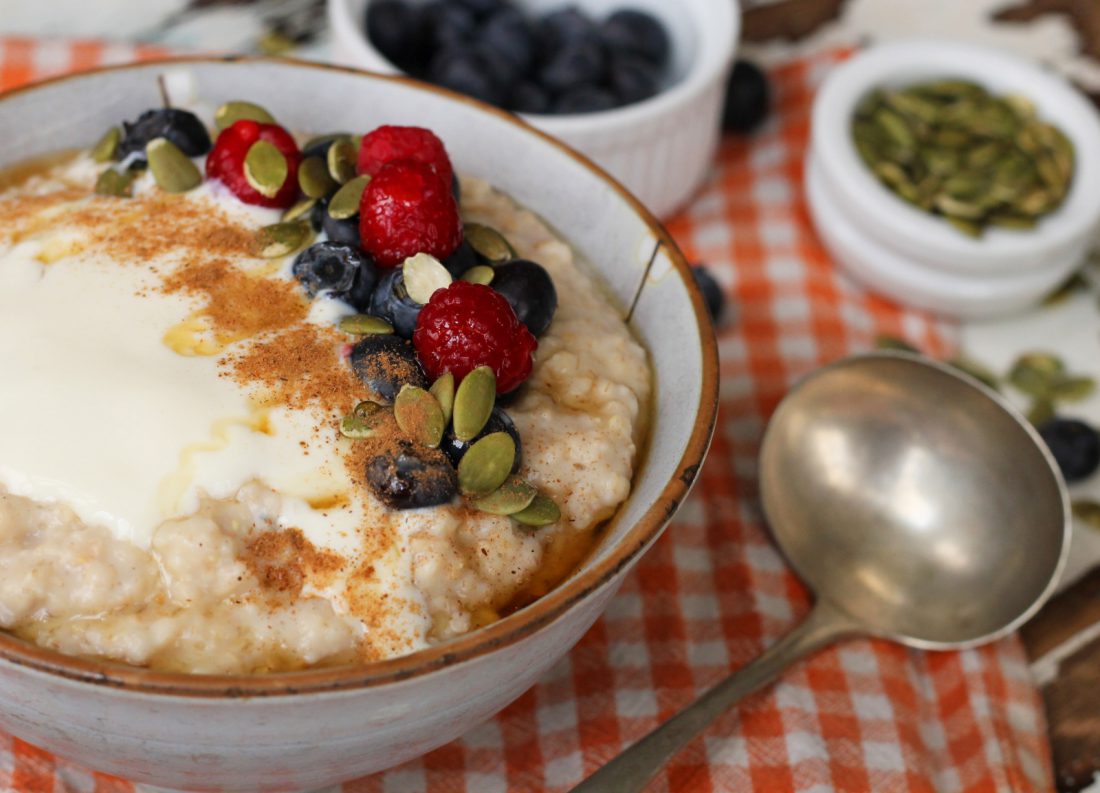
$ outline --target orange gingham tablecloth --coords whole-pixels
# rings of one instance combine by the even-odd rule
[[[756,501],[756,455],[767,417],[797,377],[848,352],[868,348],[879,333],[902,336],[934,354],[947,351],[951,329],[870,295],[837,274],[813,233],[800,188],[813,91],[841,53],[827,53],[775,69],[776,108],[768,124],[751,139],[726,139],[712,180],[687,210],[668,225],[690,258],[708,262],[734,305],[735,316],[720,327],[721,408],[712,450],[695,489],[666,533],[631,574],[601,620],[542,681],[493,719],[460,739],[402,767],[342,786],[347,793],[504,793],[564,791],[728,673],[752,659],[798,621],[810,608],[809,597],[768,539]],[[1052,789],[1045,723],[1020,644],[1014,636],[979,650],[928,655],[876,640],[848,641],[792,668],[776,687],[727,714],[676,758],[651,789],[678,793],[818,791],[1039,791]],[[0,38],[0,90],[60,72],[157,55],[155,48]],[[142,787],[77,767],[15,738],[0,734],[0,789],[20,791],[131,791]]]

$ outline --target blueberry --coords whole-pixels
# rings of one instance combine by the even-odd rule
[[[316,201],[310,211],[309,216],[309,221],[314,232],[320,232],[323,228],[324,219],[327,215],[328,198],[321,198]]]
[[[534,42],[530,26],[522,13],[515,8],[507,7],[488,18],[479,31],[479,42],[482,47],[500,54],[510,65],[515,72],[526,73],[531,67],[534,55]]]
[[[557,307],[557,294],[552,278],[541,265],[527,260],[514,260],[496,267],[491,286],[509,302],[520,321],[524,323],[532,334],[538,338],[549,327]]]
[[[438,450],[417,446],[405,440],[398,440],[393,448],[368,460],[366,467],[367,483],[374,495],[391,509],[401,510],[428,507],[448,503],[456,496],[458,485],[456,471],[445,456]]]
[[[563,94],[554,105],[554,112],[561,114],[577,114],[599,112],[613,109],[618,104],[614,95],[600,87],[582,85]]]
[[[403,385],[408,384],[428,389],[429,384],[420,366],[411,342],[394,335],[370,335],[364,337],[351,348],[350,363],[355,373],[369,390],[371,399],[382,404],[391,404]]]
[[[367,5],[365,24],[367,35],[374,47],[389,60],[404,71],[415,74],[423,70],[422,56],[427,51],[426,28],[421,11],[416,5],[400,0],[374,0]]]
[[[620,53],[641,58],[658,68],[662,68],[667,64],[671,48],[669,36],[665,28],[657,18],[645,12],[634,9],[624,9],[615,12],[608,17],[600,28],[601,34],[608,47]]]
[[[587,15],[575,6],[569,6],[549,13],[542,17],[536,28],[536,46],[538,59],[544,62],[550,59],[554,54],[568,43],[584,40],[596,40],[600,37],[597,27]]]
[[[522,81],[514,87],[508,101],[508,108],[516,112],[534,114],[545,114],[551,111],[551,97],[542,87],[532,81]]]
[[[626,105],[642,101],[656,95],[659,86],[660,76],[658,69],[643,59],[628,55],[612,57],[608,71],[608,82],[620,105]]]
[[[522,74],[516,67],[507,55],[483,43],[478,43],[475,48],[478,55],[484,64],[489,78],[495,87],[495,98],[493,104],[502,105],[522,76]]]
[[[132,154],[139,154],[132,162],[143,167],[146,162],[144,151],[147,144],[155,138],[164,137],[174,144],[189,157],[200,156],[210,151],[212,145],[210,137],[204,125],[193,113],[176,108],[159,108],[145,111],[133,122],[123,122],[124,131],[119,145],[118,156],[120,162]]]
[[[507,0],[448,0],[451,4],[461,7],[473,14],[477,19],[482,20],[487,18],[508,7]]]
[[[1066,481],[1073,482],[1083,480],[1095,472],[1100,465],[1100,436],[1095,428],[1081,421],[1073,419],[1054,418],[1041,425],[1038,430],[1040,435],[1054,457]]]
[[[326,208],[322,216],[322,229],[326,234],[330,241],[337,242],[361,248],[360,229],[359,223],[360,219],[358,214],[346,219],[334,219],[327,211],[327,201]]]
[[[770,89],[767,77],[756,65],[744,60],[738,60],[733,67],[726,89],[723,113],[723,128],[728,131],[737,132],[748,132],[758,126],[768,114],[770,103]]]
[[[441,262],[453,278],[458,278],[469,269],[481,262],[480,258],[467,241],[464,239],[453,253]]]
[[[356,248],[344,244],[329,242],[320,242],[312,245],[297,256],[292,267],[292,272],[311,298],[323,295],[342,297],[351,289],[360,270],[367,269],[366,279],[372,289],[377,276],[374,263],[370,261]]]
[[[603,79],[605,68],[605,54],[598,40],[593,38],[586,37],[568,42],[554,53],[544,64],[538,72],[538,77],[543,87],[552,93],[561,94],[583,86],[594,86]]]
[[[454,436],[453,429],[449,426],[439,447],[447,456],[456,468],[470,446],[478,440],[487,435],[496,432],[506,432],[513,437],[516,447],[516,456],[511,470],[513,474],[518,471],[522,461],[522,447],[519,434],[507,413],[500,406],[495,406],[483,430],[473,439],[469,441],[461,441]]]
[[[422,306],[409,297],[404,284],[403,268],[400,266],[385,273],[375,289],[370,302],[368,313],[383,318],[393,326],[397,335],[406,338],[411,338]]]
[[[462,46],[474,38],[478,20],[470,10],[457,3],[444,0],[436,0],[423,6],[422,10],[428,37],[428,47],[435,51],[454,45]]]
[[[692,273],[701,292],[712,321],[716,323],[720,320],[725,304],[725,296],[721,287],[707,268],[701,264],[692,266]]]
[[[504,94],[496,80],[494,65],[483,53],[475,49],[459,48],[450,48],[441,51],[432,59],[428,76],[433,83],[491,104],[501,104]]]

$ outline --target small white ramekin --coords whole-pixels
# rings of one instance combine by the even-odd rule
[[[835,259],[859,280],[904,303],[959,318],[985,318],[1018,311],[1039,301],[1081,263],[1100,224],[1100,118],[1092,105],[1063,79],[1017,57],[984,47],[943,40],[916,40],[879,46],[858,55],[835,69],[816,96],[806,178],[807,197],[817,229]],[[990,229],[979,239],[967,237],[943,221],[907,204],[882,185],[861,160],[851,137],[851,118],[858,101],[875,87],[905,85],[925,80],[952,77],[971,79],[997,94],[1018,94],[1032,100],[1040,117],[1060,126],[1076,148],[1075,178],[1064,204],[1029,231]]]
[[[673,42],[672,80],[666,89],[649,100],[605,112],[571,115],[522,115],[523,119],[585,154],[623,183],[656,215],[666,218],[686,203],[710,174],[719,139],[724,88],[735,52],[741,18],[736,0],[576,0],[572,3],[599,18],[627,5],[654,13],[667,27]],[[371,0],[327,0],[336,60],[344,64],[384,73],[399,73],[399,69],[372,46],[364,32],[365,10]],[[561,5],[560,0],[517,0],[518,4],[539,13]]]

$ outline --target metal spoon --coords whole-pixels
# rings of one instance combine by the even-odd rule
[[[760,457],[761,500],[774,537],[797,573],[818,594],[814,608],[804,621],[755,660],[737,671],[573,789],[579,793],[638,791],[678,751],[732,705],[767,684],[799,658],[845,636],[870,635],[929,650],[959,649],[986,643],[1013,631],[1033,615],[1052,592],[1068,551],[1071,521],[1067,491],[1055,463],[1031,426],[997,394],[954,369],[916,356],[898,353],[876,353],[845,359],[810,374],[783,399],[765,432]]]

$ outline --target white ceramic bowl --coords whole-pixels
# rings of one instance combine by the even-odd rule
[[[1094,107],[1062,78],[1014,56],[980,46],[940,40],[917,40],[881,45],[857,55],[833,71],[814,100],[811,145],[817,190],[808,190],[808,201],[824,241],[839,262],[867,284],[901,301],[954,316],[985,317],[1016,311],[1039,300],[1080,263],[1100,223],[1100,120]],[[1058,125],[1076,145],[1075,178],[1064,205],[1029,231],[990,229],[978,240],[962,235],[943,220],[912,207],[885,188],[862,162],[851,138],[851,118],[858,101],[875,87],[907,85],[921,80],[960,76],[983,84],[996,94],[1018,93],[1034,101],[1039,116]],[[833,222],[845,223],[844,232],[827,225]],[[834,244],[843,235],[845,245]]]
[[[488,179],[557,227],[599,272],[617,303],[626,307],[638,296],[631,323],[650,353],[655,373],[655,401],[650,441],[637,472],[633,490],[594,555],[567,582],[532,605],[492,625],[440,646],[378,664],[255,677],[168,674],[60,655],[0,633],[0,728],[76,761],[124,777],[173,788],[239,790],[312,789],[391,766],[450,741],[515,699],[580,638],[608,602],[632,564],[654,542],[688,491],[707,449],[716,411],[717,363],[713,331],[688,267],[668,235],[628,193],[585,159],[503,112],[406,80],[289,61],[200,58],[107,69],[54,80],[0,96],[0,166],[63,148],[87,146],[102,130],[159,103],[157,76],[167,71],[187,69],[207,104],[245,97],[263,104],[294,130],[367,129],[382,123],[427,124],[442,136],[459,171]]]
[[[740,24],[738,0],[574,0],[573,4],[600,18],[622,7],[635,7],[654,13],[666,26],[674,43],[670,83],[660,94],[644,102],[604,112],[578,115],[524,115],[525,120],[581,151],[609,171],[659,217],[667,217],[684,205],[710,173],[719,139],[724,88],[734,57]],[[327,0],[335,54],[340,63],[385,73],[399,73],[398,69],[372,46],[364,32],[365,10],[371,0]],[[517,4],[538,13],[566,5],[565,0],[517,0]]]

